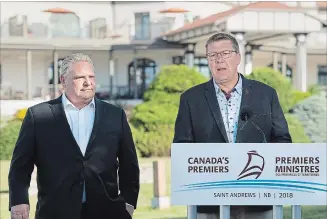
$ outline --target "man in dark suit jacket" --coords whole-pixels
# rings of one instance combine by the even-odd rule
[[[246,79],[245,77],[238,73],[237,68],[241,60],[238,43],[232,35],[225,33],[217,33],[210,38],[206,44],[207,56],[212,75],[212,79],[207,82],[189,89],[181,95],[179,110],[175,125],[175,133],[173,143],[180,143],[186,142],[195,143],[253,143],[268,142],[291,143],[292,141],[289,133],[288,126],[281,108],[276,91],[272,88],[260,82]],[[232,206],[231,210],[232,218],[240,211],[246,219],[251,218],[272,219],[272,206],[249,206],[251,207],[240,206],[236,207]],[[219,206],[201,206],[197,208],[199,218],[205,218],[205,215],[212,214],[214,218],[218,218]]]
[[[130,219],[136,206],[139,192],[139,166],[131,131],[125,113],[122,109],[94,98],[95,92],[95,76],[93,63],[87,55],[78,53],[66,58],[62,63],[60,79],[65,91],[61,97],[34,106],[29,108],[23,122],[16,145],[13,152],[9,175],[10,210],[12,219],[27,219],[29,212],[29,202],[28,191],[34,166],[36,164],[37,170],[38,202],[36,208],[35,219],[89,219],[100,218],[107,219],[111,218]]]

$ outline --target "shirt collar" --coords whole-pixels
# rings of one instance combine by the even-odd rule
[[[68,99],[65,94],[64,92],[62,96],[62,101],[64,108],[66,108],[70,106],[74,108],[76,108]],[[90,107],[94,108],[95,106],[95,101],[93,97],[92,101],[85,107]]]
[[[239,73],[238,75],[239,75],[238,81],[235,87],[234,86],[235,91],[239,94],[241,94],[242,90],[242,77]],[[218,93],[222,92],[221,88],[218,85],[213,78],[213,81],[216,93]]]

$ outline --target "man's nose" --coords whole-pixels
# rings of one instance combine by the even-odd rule
[[[87,77],[84,82],[84,85],[90,85],[91,83],[91,82],[90,78]]]
[[[217,55],[216,62],[217,63],[223,63],[224,61],[224,59],[222,57],[218,56]]]

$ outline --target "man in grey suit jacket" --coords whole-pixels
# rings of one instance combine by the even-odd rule
[[[179,109],[175,125],[174,143],[192,142],[197,143],[259,143],[263,142],[290,143],[292,142],[287,123],[281,108],[276,91],[272,88],[260,82],[246,79],[242,74],[238,73],[237,68],[240,63],[241,59],[238,42],[232,35],[225,33],[217,33],[208,40],[206,46],[207,58],[212,75],[212,79],[207,82],[191,88],[181,95]],[[272,212],[272,206],[231,206],[231,218],[254,219],[270,219],[273,217]],[[197,208],[198,218],[219,218],[219,206],[202,206]]]

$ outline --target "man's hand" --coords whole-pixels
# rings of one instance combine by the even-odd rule
[[[126,203],[126,209],[131,216],[132,218],[134,210],[134,206],[131,205]]]
[[[21,204],[19,205],[18,205],[11,207],[11,219],[29,219],[29,205],[25,204]]]

